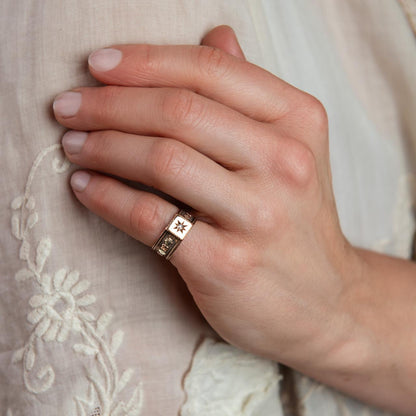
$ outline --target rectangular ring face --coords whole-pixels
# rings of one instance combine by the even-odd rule
[[[173,220],[169,226],[168,231],[180,239],[183,240],[184,238],[191,228],[193,224],[189,221],[181,216],[177,215]]]

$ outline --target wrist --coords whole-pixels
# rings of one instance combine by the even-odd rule
[[[331,307],[327,313],[331,316],[329,327],[325,328],[326,333],[322,335],[322,340],[325,340],[319,358],[319,367],[318,372],[332,378],[342,377],[348,379],[349,373],[355,374],[364,364],[368,355],[372,353],[372,340],[362,323],[361,313],[367,314],[364,309],[370,304],[371,294],[370,286],[368,282],[368,265],[358,249],[346,242],[345,255],[340,265],[339,276],[340,285],[338,293],[330,303]]]
[[[334,321],[334,334],[333,341],[320,363],[311,366],[307,374],[347,394],[370,404],[405,414],[415,414],[416,404],[416,389],[413,384],[416,377],[416,366],[414,358],[416,347],[416,339],[411,335],[416,319],[415,301],[416,297],[416,266],[408,261],[357,248],[354,250],[357,262],[354,274],[349,276],[338,299],[338,306]]]
[[[325,354],[325,370],[330,383],[342,380],[346,382],[362,371],[368,361],[368,357],[374,353],[373,342],[369,328],[364,322],[370,318],[371,302],[371,286],[368,281],[368,265],[358,249],[350,246],[350,255],[342,277],[342,285],[334,306],[333,335],[332,342]]]
[[[309,330],[306,336],[290,348],[289,356],[281,357],[284,363],[306,374],[322,380],[334,373],[346,374],[361,365],[360,358],[365,356],[371,349],[357,322],[355,311],[359,302],[363,302],[368,293],[364,280],[366,266],[365,262],[357,250],[345,240],[338,245],[337,254],[332,257],[334,260],[329,268],[325,267],[327,276],[326,281],[331,282],[332,290],[321,299],[320,304],[312,307],[309,315],[305,316],[308,321],[311,317],[308,326]]]

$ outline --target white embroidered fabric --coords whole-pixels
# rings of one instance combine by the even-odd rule
[[[198,43],[203,34],[215,25],[226,23],[234,27],[248,59],[320,98],[329,113],[331,154],[335,191],[343,230],[353,243],[407,258],[414,221],[412,213],[416,194],[416,102],[416,47],[412,32],[398,3],[380,0],[375,8],[370,0],[296,0],[195,1],[105,0],[99,3],[89,0],[67,2],[24,0],[3,0],[0,4],[0,30],[3,41],[0,57],[1,165],[4,173],[0,178],[2,232],[0,236],[1,253],[0,310],[0,416],[54,415],[58,412],[73,416],[176,415],[182,406],[182,416],[219,414],[253,416],[282,415],[277,389],[279,377],[275,364],[207,339],[193,352],[202,336],[216,336],[198,312],[176,270],[148,249],[86,210],[73,197],[67,183],[73,169],[64,158],[59,144],[63,131],[49,115],[52,98],[61,91],[82,85],[96,85],[86,70],[85,59],[92,50],[115,43]],[[348,398],[297,373],[297,382],[306,416],[378,415],[383,413]]]
[[[241,29],[248,50],[255,50],[250,39],[250,20],[246,9],[235,10],[219,1],[195,7],[193,1],[164,2],[142,1],[69,1],[6,1],[0,3],[0,22],[3,44],[0,54],[2,100],[0,104],[2,149],[0,156],[2,169],[8,174],[0,177],[2,234],[0,238],[2,251],[0,296],[0,414],[54,416],[58,411],[66,415],[87,416],[99,412],[101,416],[151,414],[176,415],[184,399],[181,381],[190,364],[196,344],[202,335],[214,335],[197,310],[184,284],[173,267],[146,247],[97,217],[79,204],[73,196],[68,184],[69,174],[77,167],[65,164],[59,144],[64,130],[50,117],[52,100],[59,92],[81,85],[98,85],[87,72],[86,59],[91,50],[116,43],[199,43],[201,36],[221,20]]]

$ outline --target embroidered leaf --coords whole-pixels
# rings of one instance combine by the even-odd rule
[[[43,271],[42,270],[51,250],[51,242],[50,238],[46,237],[47,238],[42,238],[39,243],[36,250],[36,262],[37,270],[38,272]]]
[[[82,324],[80,320],[78,318],[74,317],[72,320],[72,329],[77,332],[81,332],[82,330]]]
[[[44,341],[46,342],[50,342],[55,340],[57,335],[57,333],[62,324],[60,323],[62,322],[58,321],[54,320],[47,331],[43,337]]]
[[[110,416],[117,416],[126,415],[126,407],[124,402],[122,401],[118,403],[116,407],[112,412],[112,415]]]
[[[39,337],[39,338],[43,336],[44,334],[48,329],[51,323],[51,319],[49,317],[45,316],[40,322],[37,326],[35,330],[35,335]]]
[[[54,383],[55,375],[54,371],[51,366],[48,365],[41,368],[37,374],[37,378],[40,380],[44,379],[43,380],[42,386],[39,392],[44,392],[48,390],[52,385]]]
[[[24,351],[25,351],[25,347],[23,347],[14,352],[14,353],[12,357],[12,363],[15,364],[19,362],[23,359]]]
[[[46,309],[47,313],[50,318],[55,321],[61,322],[63,321],[62,317],[52,306],[48,305],[47,304]]]
[[[139,386],[135,389],[132,396],[127,405],[127,411],[129,416],[138,416],[141,412],[143,405],[143,400],[142,383],[140,382]]]
[[[79,306],[88,306],[92,304],[96,301],[96,297],[93,295],[86,295],[81,298],[77,300],[78,307]]]
[[[62,288],[64,291],[68,291],[78,282],[79,278],[79,272],[77,271],[71,271],[67,276],[63,283]]]
[[[38,323],[45,315],[45,310],[42,308],[37,308],[39,309],[34,309],[27,315],[27,319],[30,323],[34,325]]]
[[[87,356],[91,356],[95,355],[98,351],[94,348],[91,347],[84,344],[74,344],[73,346],[73,350],[77,353],[79,353]]]
[[[124,336],[124,332],[121,330],[117,330],[113,335],[111,339],[111,346],[110,348],[113,355],[115,355],[117,352],[123,341]]]
[[[91,322],[95,320],[95,316],[91,313],[86,311],[80,311],[79,314],[80,317],[85,320]]]
[[[40,295],[35,295],[30,298],[29,303],[32,308],[36,308],[46,303],[48,299],[46,296]]]
[[[101,400],[102,410],[103,415],[107,415],[108,410],[107,409],[109,405],[107,397],[108,397],[106,392],[103,387],[101,383],[98,382],[98,380],[90,376],[89,379],[93,385],[97,395]]]
[[[83,395],[83,398],[75,397],[74,400],[76,402],[78,411],[81,409],[82,411],[81,415],[90,416],[94,416],[94,413],[91,413],[92,409],[95,407],[94,411],[100,410],[100,407],[96,407],[97,403],[99,403],[99,399],[97,397],[96,390],[93,384],[90,379],[87,392],[87,396]],[[79,413],[76,416],[81,416]],[[96,415],[101,416],[101,413]]]
[[[82,280],[71,289],[71,293],[75,296],[77,296],[82,293],[86,291],[90,286],[90,282],[87,280]]]
[[[61,343],[65,342],[68,337],[69,333],[69,326],[64,323],[61,327],[61,328],[57,336],[56,340]]]
[[[34,213],[30,214],[27,220],[27,227],[30,229],[34,227],[34,226],[38,221],[38,214],[36,212],[32,212]]]
[[[63,158],[63,160],[61,160],[57,157],[56,156],[53,160],[52,165],[53,169],[58,173],[62,173],[68,169],[71,163],[70,162],[67,158]]]
[[[20,195],[13,199],[13,200],[11,204],[11,208],[14,210],[21,208],[24,198],[24,196],[22,195]]]
[[[23,260],[27,261],[29,257],[30,251],[30,245],[28,241],[24,240],[21,245],[19,255],[20,259]]]
[[[130,368],[126,370],[125,370],[122,375],[119,381],[117,388],[118,392],[121,392],[126,386],[129,382],[134,372],[134,370]]]
[[[40,281],[43,292],[50,294],[52,293],[52,279],[50,275],[46,273],[42,275]]]
[[[26,268],[21,268],[15,275],[15,279],[20,282],[28,279],[34,277],[34,275],[32,271]]]
[[[28,210],[33,210],[35,207],[35,198],[34,200],[33,196],[30,196],[27,201],[25,205]]]
[[[110,312],[104,312],[99,318],[97,322],[97,332],[99,336],[103,335],[107,327],[111,321],[113,317],[113,314]]]
[[[30,345],[25,357],[25,367],[27,371],[31,371],[32,367],[33,368],[35,360],[35,354],[34,350],[33,345]]]
[[[87,410],[85,409],[85,405],[80,402],[78,398],[75,398],[76,405],[77,411],[77,416],[87,416]]]
[[[20,219],[18,214],[14,214],[12,217],[11,221],[12,233],[14,236],[16,238],[20,240],[21,239],[20,226]]]
[[[56,291],[59,291],[61,288],[63,280],[64,280],[67,273],[67,270],[64,268],[62,268],[55,273],[53,281],[54,287]]]

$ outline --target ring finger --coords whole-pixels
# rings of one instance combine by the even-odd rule
[[[174,139],[153,137],[139,136],[116,131],[98,131],[89,133],[76,131],[69,131],[64,135],[63,144],[66,154],[70,161],[83,167],[111,174],[148,185],[154,187],[178,200],[207,215],[216,222],[226,227],[232,225],[235,221],[236,213],[234,207],[238,205],[239,194],[238,190],[243,185],[236,175],[194,149]]]
[[[71,177],[71,184],[77,197],[84,206],[107,221],[136,239],[149,246],[154,244],[178,209],[175,205],[151,193],[134,189],[114,179],[95,172],[88,172],[78,171]],[[176,266],[199,267],[208,267],[207,247],[221,246],[220,242],[221,234],[212,226],[203,221],[197,221],[169,260]],[[189,264],[189,259],[193,259],[197,253],[198,259],[197,264]]]

